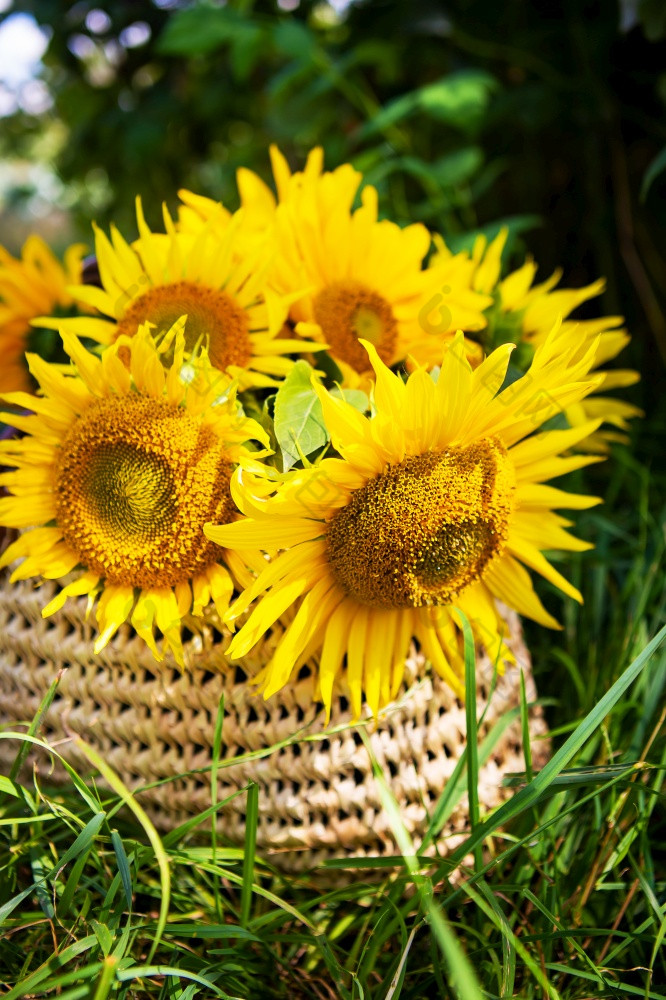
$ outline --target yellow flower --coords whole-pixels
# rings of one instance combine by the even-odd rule
[[[299,608],[261,679],[266,698],[284,686],[295,668],[311,656],[318,655],[321,698],[329,710],[333,685],[345,662],[353,710],[359,716],[363,691],[373,714],[397,694],[410,641],[414,637],[435,669],[462,695],[463,658],[458,608],[470,620],[476,638],[498,662],[509,655],[501,640],[504,627],[497,601],[547,626],[559,627],[537,598],[525,565],[578,601],[581,594],[546,560],[543,549],[583,550],[591,547],[568,534],[569,523],[554,508],[586,508],[599,502],[597,498],[568,494],[544,482],[599,459],[585,455],[560,456],[597,426],[597,421],[564,431],[533,432],[562,408],[576,403],[594,389],[599,379],[588,375],[597,345],[581,351],[574,338],[556,327],[536,352],[527,376],[502,389],[513,345],[502,345],[474,370],[466,359],[462,333],[447,348],[437,380],[420,367],[404,382],[384,365],[373,345],[365,344],[376,378],[373,417],[365,417],[343,400],[317,388],[332,443],[340,456],[287,475],[270,498],[263,487],[273,472],[257,464],[237,470],[231,490],[246,517],[228,525],[205,527],[208,538],[228,548],[258,546],[270,551],[282,550],[228,612],[229,622],[260,600],[230,645],[231,656],[243,656],[292,604]]]
[[[166,234],[151,232],[146,223],[139,200],[136,204],[140,237],[131,247],[114,226],[111,230],[111,240],[96,227],[96,252],[103,288],[83,285],[70,289],[77,300],[98,310],[106,319],[41,320],[45,325],[74,332],[108,345],[124,335],[133,336],[142,324],[150,323],[157,338],[169,330],[180,317],[187,316],[185,349],[188,353],[201,343],[206,345],[212,365],[237,379],[241,391],[249,387],[272,386],[294,366],[288,354],[303,347],[302,342],[279,337],[289,304],[267,287],[266,274],[270,261],[270,248],[263,248],[252,255],[238,253],[237,243],[242,222],[240,215],[220,230],[214,224],[215,216],[195,234],[177,231],[165,210]]]
[[[75,367],[69,374],[33,355],[27,356],[31,372],[40,385],[42,395],[33,397],[21,392],[4,394],[4,402],[33,411],[30,416],[9,416],[7,421],[26,433],[24,438],[0,442],[0,464],[13,469],[0,476],[10,495],[0,498],[0,524],[26,530],[3,554],[0,567],[22,558],[11,579],[72,577],[42,612],[46,617],[61,608],[69,596],[89,595],[90,605],[98,595],[97,617],[100,633],[94,649],[98,653],[127,619],[159,659],[153,626],[161,630],[166,645],[182,665],[181,620],[188,612],[199,616],[211,600],[220,615],[226,612],[236,576],[245,586],[248,578],[243,555],[228,553],[204,537],[203,524],[213,518],[232,520],[237,513],[228,488],[234,464],[247,452],[243,444],[252,438],[267,442],[259,425],[239,414],[233,395],[221,396],[230,381],[210,366],[205,355],[185,368],[191,378],[182,380],[184,337],[179,323],[172,366],[166,370],[148,329],[143,328],[133,337],[122,337],[98,359],[84,349],[74,334],[63,333],[63,343]]]
[[[378,220],[377,191],[369,185],[361,192],[361,208],[351,209],[363,176],[346,163],[332,172],[323,172],[323,152],[318,147],[309,154],[304,171],[292,174],[281,152],[271,146],[271,156],[278,197],[278,202],[263,182],[249,170],[239,171],[239,188],[247,222],[259,232],[273,230],[277,248],[270,282],[285,296],[294,300],[289,313],[299,335],[327,344],[347,386],[360,385],[372,372],[360,339],[371,342],[386,365],[398,364],[417,346],[429,352],[433,364],[441,360],[442,336],[452,335],[458,327],[479,331],[486,323],[483,311],[493,300],[470,287],[471,270],[444,262],[440,268],[424,270],[423,263],[432,243],[429,232],[421,223],[402,228],[387,220]]]
[[[505,277],[501,278],[501,259],[508,233],[504,229],[490,244],[483,235],[477,238],[471,255],[464,253],[452,255],[442,240],[437,240],[438,252],[433,259],[434,264],[471,268],[473,289],[493,297],[493,306],[487,311],[488,325],[480,337],[462,324],[462,328],[489,350],[508,340],[523,346],[518,352],[518,363],[524,367],[531,350],[544,342],[555,321],[563,320],[563,331],[579,338],[582,343],[597,342],[594,370],[614,358],[631,340],[623,326],[623,316],[611,316],[587,320],[573,320],[568,318],[579,306],[602,293],[605,286],[603,278],[579,289],[558,288],[562,271],[556,271],[547,281],[534,285],[537,264],[531,259]],[[597,372],[601,377],[593,397],[567,409],[565,416],[571,426],[577,426],[586,420],[597,419],[612,426],[615,430],[604,429],[585,442],[586,449],[605,452],[612,441],[625,441],[630,418],[642,415],[642,411],[631,404],[598,393],[632,385],[640,379],[637,372],[625,369]]]
[[[32,320],[46,312],[52,312],[58,307],[68,308],[73,301],[66,287],[81,280],[81,261],[85,248],[81,245],[74,245],[67,250],[62,265],[41,238],[35,235],[29,237],[22,249],[21,259],[15,258],[0,246],[0,392],[31,389],[31,385],[25,360],[25,353]]]
[[[233,214],[220,203],[210,198],[182,189],[178,193],[183,204],[178,206],[177,227],[179,231],[195,235],[199,234],[206,224],[212,223],[220,234],[224,232],[233,219]]]

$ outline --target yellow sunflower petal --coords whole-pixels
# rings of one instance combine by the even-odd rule
[[[346,653],[350,625],[355,612],[355,605],[351,602],[342,600],[336,607],[331,614],[325,630],[320,662],[319,679],[321,698],[326,710],[326,725],[330,720],[333,685]]]
[[[267,669],[267,677],[264,687],[264,697],[268,698],[286,684],[313,635],[317,633],[345,597],[338,587],[332,586],[330,579],[326,578],[317,582],[305,596],[294,619],[289,625]]]
[[[97,606],[96,616],[101,632],[94,645],[94,651],[97,655],[108,643],[120,626],[127,620],[134,602],[134,593],[133,588],[124,586],[114,586],[106,585]]]
[[[75,581],[63,587],[60,591],[42,610],[42,617],[48,617],[53,614],[62,609],[68,598],[80,596],[92,593],[97,587],[99,583],[99,577],[92,573],[84,574]]]

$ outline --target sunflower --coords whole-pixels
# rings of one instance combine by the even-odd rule
[[[331,172],[323,172],[323,152],[318,147],[309,154],[304,171],[292,174],[283,155],[274,147],[270,148],[278,202],[264,183],[249,170],[239,171],[239,186],[244,213],[258,231],[273,231],[277,249],[270,281],[285,296],[294,300],[289,313],[299,335],[327,345],[347,387],[362,384],[372,372],[361,338],[373,343],[385,364],[393,365],[403,360],[416,343],[430,345],[433,365],[441,359],[442,336],[451,336],[458,327],[479,331],[486,323],[483,311],[493,300],[470,287],[472,268],[458,261],[427,270],[422,266],[431,246],[431,235],[421,223],[402,228],[390,221],[378,219],[377,191],[371,186],[363,187],[360,208],[352,209],[363,176],[347,163]],[[435,340],[427,335],[434,329],[439,335]]]
[[[506,630],[496,600],[551,628],[560,627],[535,594],[526,565],[577,601],[581,594],[546,560],[543,549],[584,550],[591,546],[567,533],[568,522],[554,508],[586,508],[599,502],[597,498],[570,494],[544,483],[599,458],[585,455],[563,457],[559,454],[593,431],[598,421],[569,430],[534,432],[560,409],[578,402],[596,387],[599,378],[588,376],[597,344],[583,351],[571,335],[556,327],[535,353],[528,375],[503,388],[513,345],[502,345],[473,370],[467,359],[462,333],[449,344],[436,379],[420,367],[405,382],[386,367],[372,344],[364,344],[376,378],[373,417],[364,417],[349,404],[317,387],[332,445],[340,455],[287,475],[269,497],[264,484],[275,473],[258,463],[237,470],[231,489],[245,519],[204,529],[210,540],[229,548],[255,546],[280,552],[231,608],[226,621],[231,622],[261,598],[229,646],[232,658],[244,655],[292,604],[299,608],[261,679],[266,698],[284,686],[297,666],[318,653],[321,698],[329,711],[333,684],[344,663],[354,714],[359,716],[363,691],[373,715],[395,695],[400,685],[410,640],[414,637],[435,669],[462,695],[463,657],[459,611],[470,621],[476,638],[499,663],[509,655],[501,636]]]
[[[123,336],[99,358],[86,351],[74,334],[63,332],[63,344],[75,367],[69,375],[35,355],[28,355],[29,367],[43,394],[35,397],[19,392],[3,395],[6,403],[33,411],[30,416],[7,416],[25,437],[0,442],[0,464],[12,468],[0,478],[10,495],[0,498],[0,524],[25,530],[1,557],[0,567],[22,558],[11,580],[40,576],[46,579],[68,578],[56,597],[42,610],[45,617],[60,609],[68,597],[87,594],[91,605],[98,595],[97,616],[100,632],[94,648],[98,653],[126,619],[160,659],[154,636],[154,625],[163,633],[165,645],[182,665],[181,620],[188,612],[199,616],[211,601],[220,615],[226,612],[236,577],[244,586],[249,580],[243,554],[229,553],[205,538],[201,527],[212,518],[231,521],[237,514],[228,487],[234,464],[247,453],[244,445],[252,438],[267,443],[261,427],[240,415],[227,379],[210,366],[204,353],[188,367],[190,380],[182,380],[185,338],[180,323],[174,332],[173,365],[166,370],[147,327],[132,337]]]
[[[288,354],[303,347],[302,342],[279,337],[289,304],[267,286],[266,276],[270,261],[270,246],[264,246],[251,255],[239,253],[238,241],[243,219],[238,215],[226,226],[216,227],[214,215],[196,234],[178,231],[165,209],[166,233],[154,233],[147,227],[140,202],[137,198],[138,238],[131,247],[114,226],[111,230],[111,240],[95,226],[96,253],[103,288],[83,284],[70,290],[77,300],[98,310],[107,319],[39,320],[46,325],[88,336],[107,346],[123,336],[133,336],[142,324],[150,323],[156,338],[165,333],[182,316],[187,315],[185,352],[191,352],[200,342],[206,344],[212,365],[237,379],[240,391],[250,387],[273,386],[294,366]]]
[[[178,192],[182,204],[178,206],[177,221],[177,229],[182,232],[196,235],[208,224],[212,222],[220,233],[224,233],[233,218],[233,214],[219,201],[183,189]]]
[[[488,323],[480,335],[463,327],[486,351],[511,340],[520,346],[515,361],[521,368],[526,366],[534,348],[543,343],[555,322],[562,318],[564,333],[570,332],[586,343],[597,342],[594,371],[618,355],[631,339],[623,327],[624,317],[613,316],[584,320],[568,319],[575,309],[604,292],[605,282],[602,278],[578,289],[558,287],[562,276],[559,270],[542,283],[534,284],[538,265],[530,258],[520,267],[502,279],[502,255],[508,234],[505,228],[489,243],[483,235],[478,237],[471,252],[452,255],[442,240],[437,240],[438,252],[433,259],[434,266],[472,268],[472,284],[475,290],[492,297],[494,303],[486,312]],[[577,426],[590,419],[598,419],[615,429],[599,431],[585,443],[586,448],[604,453],[612,441],[626,442],[630,418],[643,415],[640,409],[624,401],[598,394],[635,384],[640,378],[636,371],[625,369],[598,372],[600,380],[593,397],[567,409],[565,416],[570,425]]]
[[[349,164],[344,164],[331,172],[323,173],[323,150],[318,146],[308,154],[304,171],[292,173],[285,158],[274,144],[270,148],[270,156],[278,199],[260,177],[248,168],[242,167],[237,170],[237,183],[243,214],[243,233],[251,241],[266,237],[274,224],[277,205],[286,201],[304,186],[314,191],[319,200],[318,209],[324,216],[341,206],[349,212],[362,180],[362,175]],[[232,216],[220,203],[187,190],[181,190],[178,195],[183,203],[178,209],[178,226],[182,231],[197,232],[215,217],[219,230],[227,226]]]
[[[31,235],[23,246],[20,258],[15,258],[0,245],[0,392],[31,389],[31,385],[25,360],[25,354],[32,321],[42,313],[53,312],[57,307],[68,308],[73,300],[66,287],[81,280],[81,261],[85,248],[81,245],[74,245],[67,250],[62,264],[39,236]]]

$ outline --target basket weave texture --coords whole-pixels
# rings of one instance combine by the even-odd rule
[[[12,729],[31,720],[58,671],[62,674],[56,697],[44,718],[40,734],[84,776],[91,773],[90,764],[70,739],[79,733],[135,792],[155,782],[174,779],[139,792],[138,800],[161,830],[172,828],[211,805],[210,767],[218,705],[224,695],[223,745],[218,780],[218,801],[254,781],[259,785],[258,849],[284,870],[307,869],[329,858],[394,854],[398,853],[358,727],[345,727],[351,716],[344,690],[337,693],[326,735],[322,708],[314,701],[315,671],[303,667],[294,682],[266,703],[246,680],[264,664],[279,635],[277,631],[240,667],[225,660],[223,650],[229,638],[211,622],[188,640],[188,668],[181,672],[170,659],[158,665],[141,640],[125,627],[100,656],[93,656],[94,629],[85,619],[86,600],[70,601],[63,611],[44,621],[40,612],[57,588],[48,582],[37,591],[28,583],[0,584],[0,723]],[[375,755],[385,771],[405,824],[417,845],[425,832],[427,819],[465,747],[465,709],[446,684],[426,670],[420,654],[408,658],[404,685],[395,703],[366,730]],[[480,770],[479,797],[482,812],[493,809],[511,793],[501,783],[506,773],[525,770],[518,713],[520,666],[525,672],[528,700],[536,698],[530,662],[517,617],[512,615],[510,644],[519,663],[498,679],[488,704],[494,670],[486,656],[477,659],[477,718],[484,713],[479,738],[512,717]],[[218,831],[231,843],[242,843],[245,836],[245,795],[241,793],[217,812]],[[443,828],[436,848],[443,854],[455,847],[469,824],[467,797],[463,797]],[[42,783],[70,781],[63,767],[37,748],[27,760],[38,765]],[[546,726],[539,709],[532,711],[530,723],[533,756],[537,767],[547,756]],[[20,746],[16,741],[0,739],[0,766],[6,774]]]

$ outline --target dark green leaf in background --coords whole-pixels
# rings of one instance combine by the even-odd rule
[[[645,201],[652,185],[655,181],[666,169],[666,147],[664,147],[651,163],[645,173],[641,187],[640,196],[641,201]]]

